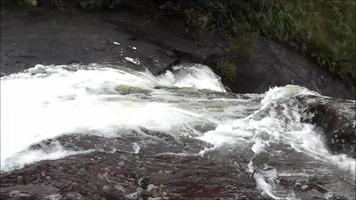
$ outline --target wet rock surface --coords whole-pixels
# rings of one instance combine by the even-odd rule
[[[181,24],[168,21],[153,22],[149,17],[139,17],[123,11],[118,13],[87,13],[74,10],[55,10],[51,11],[39,9],[33,10],[19,10],[15,8],[3,8],[1,12],[1,36],[1,71],[2,75],[18,72],[38,64],[49,65],[53,64],[90,63],[107,63],[120,64],[137,69],[143,69],[143,66],[148,67],[153,74],[163,72],[172,65],[184,61],[202,62],[204,58],[212,52],[219,51],[215,48],[200,46],[199,42],[187,36]]]
[[[355,99],[350,88],[338,78],[332,75],[325,70],[319,67],[307,57],[295,51],[264,37],[260,37],[257,41],[257,46],[254,53],[250,57],[235,55],[230,56],[218,55],[212,55],[205,60],[208,66],[216,67],[217,63],[221,60],[225,60],[236,65],[236,70],[233,81],[224,80],[232,91],[240,93],[247,93],[251,92],[256,93],[263,93],[271,87],[274,86],[282,86],[290,84],[300,85],[314,91],[317,91],[323,95],[341,98]]]
[[[147,145],[142,145],[138,139],[133,140],[140,146],[140,151],[135,151],[130,138],[111,139],[93,136],[64,136],[57,139],[61,144],[82,149],[96,149],[96,151],[86,154],[76,155],[53,161],[43,161],[9,173],[1,175],[1,199],[114,199],[269,199],[261,196],[252,177],[246,171],[248,157],[242,157],[233,149],[229,151],[212,151],[203,156],[197,153],[204,147],[210,147],[206,143],[192,139],[186,139],[182,138],[182,142],[156,142],[144,140]],[[77,143],[81,141],[82,145]]]
[[[250,144],[244,146],[228,146],[201,154],[198,153],[213,146],[192,137],[174,137],[167,133],[142,129],[138,131],[118,133],[117,137],[103,137],[99,135],[71,134],[48,140],[31,146],[29,150],[44,149],[49,150],[58,143],[66,149],[74,151],[86,151],[85,154],[72,155],[58,160],[44,160],[1,175],[0,190],[0,199],[165,199],[267,199],[256,186],[253,174],[247,172],[248,164],[253,156]],[[210,54],[222,55],[220,50],[206,44],[202,45],[196,38],[191,38],[179,24],[167,24],[156,27],[155,23],[147,19],[137,18],[126,13],[106,14],[86,14],[73,11],[37,11],[26,12],[6,9],[1,11],[1,69],[2,75],[21,71],[36,64],[101,63],[123,64],[134,69],[143,70],[143,66],[148,67],[153,74],[159,74],[180,62],[191,62],[208,63]],[[279,45],[263,39],[261,51],[253,58],[240,64],[237,73],[238,81],[229,86],[236,92],[263,92],[271,86],[291,83],[303,85],[328,95],[346,97],[350,95],[344,85],[291,51],[285,49]],[[355,142],[354,105],[346,100],[328,99],[308,96],[299,98],[305,109],[306,121],[313,123],[324,130],[327,143],[333,153],[345,153],[355,156]],[[313,177],[305,177],[298,175],[279,177],[280,186],[293,190],[304,199],[342,199],[331,193],[334,197],[324,197],[331,191],[338,191],[342,194],[344,185],[335,182],[337,174],[326,175],[321,172]],[[272,158],[265,154],[261,154],[252,161],[261,169],[265,163],[283,168],[308,169],[304,163],[313,159],[297,154],[292,158]],[[195,128],[204,132],[216,129],[215,123]],[[206,94],[195,92],[200,96],[204,95],[208,98],[216,96],[213,91]],[[314,161],[311,165],[311,169],[317,169],[320,163]],[[189,91],[181,89],[179,95],[185,96]],[[233,98],[234,94],[226,93],[224,97]],[[207,34],[207,38],[212,42],[214,37]],[[290,146],[282,149],[288,153]],[[298,160],[291,164],[289,160]]]
[[[302,103],[305,107],[306,121],[314,124],[321,128],[322,128],[322,132],[325,136],[326,142],[331,152],[337,154],[341,153],[349,155],[351,157],[356,158],[356,136],[355,111],[356,107],[354,102],[348,100],[331,98],[327,98],[312,96],[299,96],[298,98]]]
[[[291,165],[283,159],[272,158],[266,153],[253,157],[250,144],[238,145],[229,145],[200,154],[201,150],[211,148],[211,145],[200,140],[188,137],[174,138],[168,134],[157,132],[153,132],[143,129],[146,136],[134,132],[111,138],[92,135],[74,134],[47,140],[29,148],[32,149],[46,149],[50,151],[52,143],[58,142],[66,149],[81,151],[85,150],[89,153],[74,155],[56,160],[46,160],[25,166],[24,168],[1,174],[0,191],[1,199],[23,200],[21,199],[66,199],[70,200],[93,199],[107,200],[116,199],[130,200],[135,199],[242,199],[250,200],[255,199],[267,200],[272,199],[261,193],[257,186],[252,174],[248,172],[248,164],[251,158],[256,165],[261,164],[290,168],[304,168],[310,170],[303,164],[307,159],[304,154],[297,155],[292,153],[294,159],[300,158],[301,166]],[[304,199],[327,199],[331,200],[342,199],[347,199],[342,196],[342,186],[329,177],[322,174],[316,174],[310,177],[281,175],[278,178],[279,187],[294,192]],[[337,190],[341,195],[331,192]],[[331,196],[326,198],[325,195]]]
[[[86,13],[74,10],[54,10],[50,11],[39,9],[27,11],[5,8],[1,10],[1,76],[20,71],[32,67],[37,64],[61,64],[80,63],[84,64],[91,63],[107,63],[120,64],[137,69],[143,70],[143,66],[148,68],[154,75],[164,72],[175,64],[187,62],[203,63],[215,69],[219,60],[228,60],[237,66],[234,81],[222,80],[234,93],[261,93],[273,86],[282,86],[288,84],[297,84],[329,96],[353,99],[354,97],[348,87],[340,80],[334,77],[304,56],[266,38],[259,38],[256,52],[249,58],[238,55],[231,56],[226,51],[228,44],[220,37],[209,32],[200,33],[186,28],[181,22],[165,17],[155,18],[135,15],[124,11],[113,13]],[[219,70],[214,70],[219,74]]]

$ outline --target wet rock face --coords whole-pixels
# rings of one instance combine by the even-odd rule
[[[355,107],[354,102],[346,100],[340,99],[332,99],[319,97],[309,96],[299,97],[299,100],[304,103],[306,116],[308,116],[306,120],[308,122],[313,123],[322,128],[325,135],[326,142],[329,147],[331,152],[338,154],[342,153],[350,156],[356,159],[356,136],[355,111]]]
[[[237,151],[213,151],[202,156],[197,153],[205,146],[210,146],[202,141],[189,139],[178,143],[173,140],[166,140],[170,142],[155,143],[149,140],[150,145],[139,144],[140,150],[135,152],[132,146],[123,144],[133,144],[130,138],[111,139],[93,136],[86,136],[68,137],[64,136],[57,140],[62,144],[67,144],[67,148],[74,147],[82,149],[90,149],[99,144],[109,148],[118,147],[115,151],[110,152],[106,149],[95,147],[102,150],[86,154],[76,155],[53,161],[43,161],[12,172],[7,174],[2,174],[1,181],[1,199],[101,199],[111,200],[124,199],[194,199],[200,198],[213,199],[223,198],[228,199],[267,199],[260,196],[253,179],[246,171],[248,158],[240,157]],[[164,153],[167,149],[186,153]],[[82,141],[82,145],[77,143]]]
[[[176,59],[174,54],[167,49],[156,46],[146,41],[135,39],[133,35],[126,33],[124,24],[113,25],[103,20],[104,16],[99,14],[85,14],[78,11],[47,11],[43,10],[31,11],[4,9],[1,14],[2,20],[1,24],[3,28],[1,31],[2,35],[1,42],[1,73],[8,74],[24,70],[38,64],[51,65],[49,64],[94,63],[111,63],[124,64],[136,69],[143,69],[140,65],[144,64],[151,67],[152,72],[156,73],[171,64]],[[139,59],[139,64],[133,62],[129,59]]]
[[[51,11],[43,9],[29,10],[18,10],[11,8],[3,8],[1,12],[1,36],[1,76],[22,71],[37,64],[42,64],[46,65],[80,63],[84,64],[95,63],[106,63],[121,64],[141,71],[146,67],[154,74],[162,73],[173,65],[182,62],[202,62],[207,55],[218,50],[213,47],[205,47],[198,45],[199,41],[186,36],[185,29],[178,23],[167,20],[152,21],[149,17],[139,17],[123,11],[116,13],[86,13],[75,10],[55,10]]]
[[[262,93],[266,91],[271,87],[276,86],[284,86],[290,84],[299,85],[328,96],[352,99],[354,98],[350,89],[340,80],[318,66],[308,58],[289,48],[261,36],[257,42],[258,46],[255,52],[250,57],[234,55],[226,57],[227,56],[219,55],[211,56],[206,59],[206,64],[212,67],[216,66],[219,60],[226,60],[232,63],[236,66],[236,69],[233,81],[223,80],[230,88],[233,92],[240,93]]]
[[[62,136],[58,138],[47,140],[31,147],[31,149],[50,147],[52,143],[59,142],[65,149],[78,151],[87,150],[96,150],[89,153],[75,155],[56,160],[46,160],[25,166],[24,168],[1,174],[0,189],[0,199],[23,200],[52,199],[75,200],[93,199],[101,200],[172,199],[218,199],[267,200],[271,198],[263,196],[257,186],[252,174],[248,172],[248,164],[251,158],[256,162],[266,162],[270,156],[266,153],[254,158],[249,144],[227,146],[207,152],[203,155],[199,154],[201,150],[211,147],[211,145],[199,140],[187,137],[175,138],[165,133],[142,130],[149,136],[143,136],[136,133],[130,133],[112,138],[90,135],[77,134]],[[330,193],[329,186],[334,184],[334,179],[316,176],[314,177],[281,176],[277,179],[281,187],[296,192],[303,199],[319,198],[323,200],[322,194]],[[279,163],[289,168],[289,164],[271,159],[267,164]],[[297,168],[304,168],[302,158],[300,164]],[[341,199],[336,197],[331,199]]]
[[[92,14],[71,10],[57,11],[39,10],[30,12],[5,8],[1,12],[1,50],[1,76],[15,72],[19,72],[38,64],[48,65],[52,64],[89,63],[108,63],[121,64],[141,71],[146,67],[154,74],[161,74],[176,64],[186,62],[202,63],[214,68],[219,60],[223,60],[226,58],[237,66],[233,82],[222,80],[234,93],[263,93],[273,86],[283,86],[289,84],[297,84],[319,92],[325,95],[343,98],[353,98],[352,94],[345,84],[322,69],[305,57],[292,50],[265,38],[259,38],[258,47],[254,55],[249,58],[237,55],[226,55],[225,50],[228,45],[221,37],[206,32],[202,34],[186,32],[183,24],[167,17],[159,20],[136,16],[127,12],[111,13],[100,13]]]

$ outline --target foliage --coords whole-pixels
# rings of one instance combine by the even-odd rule
[[[220,74],[227,80],[231,82],[233,82],[235,78],[236,70],[237,66],[233,63],[227,60],[222,60],[218,62],[217,65],[216,69],[217,69],[219,74]]]
[[[356,60],[356,48],[355,43],[356,25],[354,20],[356,19],[356,0],[320,0],[316,1],[310,0],[291,0],[287,1],[277,0],[266,1],[263,9],[259,12],[261,21],[260,25],[262,32],[266,35],[275,39],[286,43],[289,45],[306,53],[317,61],[319,65],[327,68],[332,73],[336,74],[348,82],[352,85],[356,78],[355,70]]]
[[[184,14],[186,17],[188,25],[189,24],[203,30],[208,30],[212,24],[212,17],[211,13],[207,13],[202,10],[200,10],[198,11],[192,8],[190,8],[184,10]]]
[[[287,0],[213,0],[193,0],[177,1],[166,1],[165,6],[163,8],[187,21],[188,25],[194,26],[203,31],[212,31],[223,33],[229,41],[229,50],[239,56],[248,56],[254,53],[257,46],[257,40],[260,33],[268,37],[281,42],[306,54],[315,60],[319,65],[328,69],[328,71],[340,77],[352,86],[356,79],[356,47],[355,43],[356,29],[356,25],[355,21],[356,17],[356,0]]]
[[[248,23],[244,22],[237,25],[237,34],[229,37],[229,38],[228,42],[230,51],[235,54],[240,56],[241,57],[249,57],[255,54],[258,47],[258,45],[259,31],[257,30]]]

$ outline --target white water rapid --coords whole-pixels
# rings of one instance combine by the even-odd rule
[[[65,135],[78,134],[94,135],[111,138],[123,134],[128,130],[137,130],[141,128],[164,132],[176,138],[183,137],[193,137],[213,144],[213,149],[202,149],[201,153],[228,146],[244,146],[253,152],[253,156],[249,162],[248,169],[255,179],[259,190],[265,195],[275,199],[301,199],[293,191],[279,188],[277,177],[299,176],[306,177],[317,174],[337,174],[341,181],[339,185],[347,192],[345,196],[352,199],[355,177],[355,160],[345,155],[333,155],[328,151],[321,134],[315,130],[315,125],[301,122],[302,114],[295,98],[298,95],[321,95],[305,88],[292,85],[272,88],[264,94],[250,94],[238,95],[227,92],[217,75],[207,67],[199,64],[175,66],[173,72],[169,71],[159,76],[154,76],[148,71],[139,72],[118,66],[95,64],[89,65],[68,65],[48,66],[38,65],[24,72],[1,77],[1,172],[8,172],[42,160],[59,159],[70,155],[85,153],[96,150],[76,151],[67,149],[58,142],[46,149],[31,148],[42,141]],[[196,125],[212,125],[216,128],[205,131],[198,130]],[[140,152],[140,147],[135,143],[135,152]],[[258,158],[265,154],[264,161]],[[287,162],[293,165],[279,164]]]

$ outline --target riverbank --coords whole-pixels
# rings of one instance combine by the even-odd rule
[[[222,82],[234,92],[243,93],[265,92],[270,87],[291,84],[297,84],[319,92],[324,95],[345,98],[353,98],[352,92],[344,82],[316,65],[306,57],[292,50],[263,37],[258,38],[257,53],[250,57],[234,55],[225,52],[229,44],[217,34],[206,32],[197,32],[193,29],[189,29],[181,21],[166,17],[167,18],[140,15],[124,11],[116,12],[99,12],[91,13],[70,9],[61,10],[57,9],[51,10],[40,8],[27,10],[16,8],[3,8],[1,12],[1,71],[2,75],[18,72],[38,64],[96,63],[124,63],[136,68],[149,68],[153,74],[158,74],[168,69],[173,65],[185,62],[203,63],[209,66],[223,78]],[[131,58],[140,60],[140,64],[135,64]],[[229,66],[237,67],[233,71],[229,70]]]

